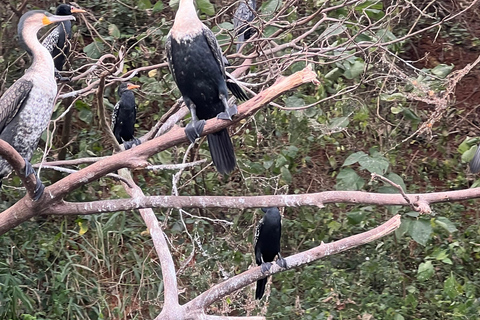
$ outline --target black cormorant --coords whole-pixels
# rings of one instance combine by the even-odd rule
[[[63,70],[64,65],[70,51],[70,41],[72,30],[72,23],[68,20],[59,23],[56,28],[53,29],[46,38],[42,41],[42,45],[46,47],[51,54],[54,59],[54,63],[56,71],[56,77],[63,80],[63,79],[58,72]],[[68,4],[62,4],[57,7],[56,11],[56,15],[62,16],[71,15],[74,13],[83,13],[87,11],[79,9],[72,6]]]
[[[254,30],[249,26],[249,22],[250,22],[255,18],[254,12],[256,9],[256,0],[247,0],[247,2],[241,0],[237,9],[234,14],[234,28],[238,37],[237,42],[236,49],[238,53],[244,41],[248,40],[253,34]]]
[[[45,130],[50,120],[57,91],[57,86],[54,75],[54,65],[52,57],[46,48],[42,46],[37,37],[37,33],[42,27],[53,23],[76,19],[72,16],[57,16],[41,10],[34,10],[26,13],[21,17],[18,26],[18,32],[21,44],[33,58],[32,64],[22,77],[15,82],[3,95],[0,99],[0,137],[14,147],[25,160],[25,176],[35,173],[29,162],[43,131]],[[9,173],[12,169],[8,162],[0,157],[0,180]],[[38,200],[43,192],[43,185],[37,176],[37,182],[34,200]]]
[[[131,90],[140,87],[138,85],[122,82],[118,89],[118,94],[120,98],[113,110],[111,128],[119,144],[124,143],[125,149],[130,149],[134,144],[139,145],[140,141],[134,137],[134,127],[136,119],[136,112],[137,110],[135,102],[135,96]]]
[[[285,259],[281,257],[280,250],[281,226],[281,216],[278,208],[274,207],[262,208],[262,210],[265,214],[258,224],[255,233],[255,257],[257,265],[260,265],[263,273],[267,272],[271,267],[271,263],[278,254],[277,264],[281,267],[286,269],[287,265]],[[260,299],[263,297],[267,281],[267,277],[257,281],[255,297],[256,299]]]
[[[217,117],[221,119],[230,120],[233,115],[237,113],[237,106],[228,107],[228,96],[224,60],[221,50],[215,37],[211,30],[201,22],[197,15],[193,0],[180,0],[179,6],[173,26],[168,35],[166,43],[167,60],[174,79],[183,97],[184,101],[191,111],[192,119],[185,129],[185,133],[192,143],[201,135],[206,119]],[[228,173],[234,170],[236,162],[233,146],[226,128],[207,136],[209,147],[213,162],[218,171],[223,174]],[[228,85],[238,87],[237,92],[244,92],[235,82]]]

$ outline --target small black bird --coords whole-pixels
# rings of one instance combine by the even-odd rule
[[[269,208],[262,208],[262,211],[266,213],[257,226],[255,234],[255,257],[257,265],[261,265],[262,273],[267,272],[271,267],[271,263],[278,254],[278,257],[276,263],[283,268],[288,268],[285,259],[281,257],[280,250],[281,226],[281,216],[278,208],[274,207]],[[257,281],[257,283],[255,298],[260,299],[263,297],[267,281],[267,277],[264,278]]]
[[[238,37],[238,41],[236,47],[237,52],[239,51],[241,46],[242,46],[243,42],[247,40],[253,35],[254,31],[248,24],[250,22],[254,19],[254,12],[256,9],[256,0],[248,0],[247,3],[243,0],[242,0],[234,14],[234,28]]]
[[[134,138],[134,124],[135,126],[137,107],[135,101],[135,96],[131,90],[138,88],[141,86],[123,82],[119,85],[118,92],[120,99],[115,106],[113,112],[111,126],[113,133],[119,144],[125,143],[124,144],[126,150],[130,149],[134,145],[132,144],[138,145],[141,143],[138,139]]]
[[[3,95],[0,99],[0,139],[5,140],[25,159],[25,177],[35,172],[29,162],[43,132],[46,128],[50,120],[57,91],[57,86],[54,75],[54,65],[52,57],[46,48],[42,46],[37,37],[37,32],[43,27],[52,23],[76,19],[72,16],[56,16],[42,10],[32,10],[21,16],[18,26],[18,32],[21,45],[33,58],[32,63],[21,78],[16,81]],[[0,180],[13,170],[6,160],[0,157]],[[37,178],[34,200],[38,200],[43,193],[44,187],[39,178]]]
[[[480,145],[479,145],[475,154],[473,158],[470,162],[470,170],[472,173],[476,173],[480,171]]]
[[[206,119],[216,118],[228,120],[237,113],[237,106],[228,106],[228,95],[224,59],[220,48],[215,36],[210,29],[201,22],[197,15],[193,0],[180,0],[179,6],[173,26],[167,37],[166,46],[167,58],[172,75],[183,97],[185,103],[191,111],[192,120],[185,129],[186,135],[192,143],[202,134]],[[220,173],[225,174],[234,170],[236,162],[233,146],[226,128],[207,136],[210,151],[214,165]],[[236,92],[244,92],[236,83],[229,83],[229,87],[237,87]]]
[[[58,79],[65,80],[59,73],[59,71],[62,71],[66,60],[68,55],[70,51],[70,40],[72,33],[72,25],[71,21],[65,21],[59,23],[42,42],[42,45],[47,48],[50,53],[54,59],[55,71],[55,75]],[[71,15],[74,13],[83,13],[87,11],[79,9],[67,4],[62,4],[57,7],[56,11],[56,15],[62,16]]]

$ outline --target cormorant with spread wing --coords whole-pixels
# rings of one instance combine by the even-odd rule
[[[46,38],[42,41],[42,45],[46,47],[51,54],[54,59],[55,71],[57,78],[62,79],[65,79],[60,76],[59,71],[62,71],[66,60],[70,51],[70,39],[72,35],[72,24],[70,20],[68,20],[59,23],[56,28],[53,29]],[[68,4],[62,4],[57,7],[56,11],[56,15],[61,16],[72,15],[72,13],[83,13],[87,11],[79,9],[72,6]]]
[[[185,129],[185,133],[192,143],[202,134],[205,120],[216,117],[220,119],[231,120],[231,117],[237,113],[237,107],[228,105],[228,96],[224,58],[215,36],[210,29],[201,22],[197,15],[193,0],[180,0],[179,6],[173,26],[168,35],[166,45],[167,59],[174,79],[183,97],[184,101],[191,111],[192,119]],[[225,174],[234,170],[236,162],[233,146],[226,128],[207,136],[210,151],[214,165],[220,173]],[[238,98],[246,99],[245,93],[236,83],[232,82],[227,85],[237,89],[232,91]]]
[[[258,224],[255,233],[255,257],[257,265],[261,266],[262,272],[263,273],[267,272],[271,267],[271,263],[278,254],[278,258],[276,262],[281,268],[288,268],[285,259],[281,257],[280,250],[281,228],[281,216],[278,208],[274,207],[269,208],[262,208],[262,210],[265,214]],[[267,277],[266,277],[257,281],[255,297],[256,299],[260,299],[263,297],[267,281]]]
[[[135,96],[131,90],[138,88],[141,86],[124,82],[119,85],[118,94],[120,98],[113,110],[111,128],[119,144],[124,143],[125,149],[127,150],[131,148],[134,144],[139,145],[140,141],[134,137],[134,124],[135,126],[137,107],[135,101]]]
[[[25,177],[35,172],[29,162],[43,132],[46,128],[50,120],[57,91],[57,86],[54,75],[54,65],[52,57],[46,48],[42,46],[37,37],[37,32],[43,27],[52,23],[76,19],[72,16],[56,16],[41,10],[34,10],[26,13],[21,17],[18,26],[18,32],[21,44],[33,58],[32,64],[22,77],[15,82],[3,95],[0,99],[0,139],[4,140],[14,147],[25,160]],[[5,159],[0,158],[0,180],[13,170]],[[38,200],[43,193],[44,186],[37,176],[37,182],[34,200]]]
[[[234,28],[238,37],[237,41],[236,50],[238,52],[244,41],[248,40],[253,34],[254,30],[249,26],[249,22],[250,22],[255,18],[254,12],[256,9],[256,0],[247,0],[247,2],[241,0],[237,9],[234,14]]]

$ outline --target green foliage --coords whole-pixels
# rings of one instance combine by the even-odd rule
[[[250,69],[250,75],[261,74],[250,81],[267,86],[273,82],[273,72],[289,75],[312,64],[321,81],[319,85],[304,85],[276,99],[288,110],[266,107],[237,127],[233,138],[240,172],[222,178],[211,168],[186,170],[180,181],[182,195],[250,195],[319,192],[327,190],[356,190],[397,194],[399,189],[379,181],[370,181],[371,173],[383,175],[409,193],[468,188],[470,183],[464,168],[475,152],[479,137],[466,140],[458,123],[466,114],[454,108],[432,128],[434,141],[418,135],[407,139],[431,114],[432,110],[410,97],[417,96],[424,100],[441,95],[453,66],[448,62],[429,67],[418,66],[405,79],[394,70],[415,59],[392,60],[390,64],[381,62],[375,46],[362,46],[366,43],[392,42],[380,50],[395,54],[406,53],[410,44],[399,40],[412,29],[406,12],[393,12],[399,15],[389,19],[381,1],[363,1],[351,6],[342,5],[328,11],[324,22],[296,46],[317,42],[320,51],[304,51],[300,60],[290,61],[298,52],[291,47],[269,55],[267,61],[256,61]],[[479,295],[480,231],[475,202],[468,203],[435,205],[433,216],[422,216],[407,207],[393,206],[386,208],[368,205],[333,205],[322,208],[285,208],[282,250],[286,256],[371,229],[395,214],[402,214],[402,226],[392,236],[294,270],[275,275],[268,300],[255,304],[253,300],[254,284],[211,306],[211,313],[235,316],[265,312],[268,319],[475,319],[480,317]],[[77,217],[37,217],[0,237],[0,319],[153,319],[161,309],[163,286],[159,262],[138,212],[117,213]],[[188,210],[194,217],[172,210],[156,212],[168,238],[179,275],[180,299],[183,304],[223,279],[245,271],[254,263],[252,241],[254,226],[261,216],[260,210]],[[164,44],[179,1],[142,1],[115,2],[87,1],[84,5],[95,17],[93,34],[80,22],[77,27],[77,51],[85,55],[71,62],[73,70],[107,53],[117,54],[122,45],[128,50],[123,72],[165,62]],[[113,152],[100,127],[93,94],[77,99],[73,106],[71,141],[65,145],[60,140],[60,127],[56,128],[49,160],[65,147],[68,159],[109,155]],[[147,132],[180,96],[167,67],[138,73],[132,80],[140,85],[138,135]],[[282,14],[284,24],[265,24],[286,2],[278,0],[263,1],[260,8],[262,37],[266,38],[282,30],[287,30],[276,40],[278,45],[286,44],[316,23],[319,16],[297,29],[284,27],[287,22],[296,23],[322,6],[338,6],[341,2],[309,1],[293,5]],[[196,1],[198,12],[206,24],[214,30],[224,50],[231,44],[233,29],[230,13],[208,0]],[[88,201],[128,197],[122,187],[106,177],[69,194],[68,201]],[[134,172],[135,179],[147,195],[171,195],[172,171],[152,172]],[[7,88],[22,72],[29,58],[14,63],[22,51],[13,44],[3,42],[0,64],[9,72],[4,83]],[[20,179],[14,177],[6,181],[1,193],[0,210],[5,210],[23,196]],[[187,145],[180,145],[153,156],[149,161],[154,164],[182,162]],[[110,112],[117,98],[114,87],[106,87],[104,101]],[[449,26],[454,41],[464,43],[466,31],[459,26]],[[4,21],[2,39],[13,38],[15,25]],[[47,186],[59,178],[48,170],[42,170],[42,179]],[[198,158],[210,158],[204,141],[196,151]],[[233,226],[210,222],[202,217],[233,221]],[[62,102],[52,116],[56,120],[66,109]],[[33,160],[39,162],[43,154],[39,149]],[[396,81],[384,80],[387,73],[392,73]],[[270,61],[283,55],[290,58],[274,62]],[[322,104],[306,108],[325,98]]]

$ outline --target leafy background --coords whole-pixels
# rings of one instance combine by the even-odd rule
[[[452,105],[426,134],[411,136],[430,115],[435,106],[411,98],[411,94],[441,96],[447,82],[441,80],[475,60],[479,53],[479,7],[437,27],[387,46],[395,58],[389,66],[378,51],[347,55],[334,51],[327,57],[312,58],[322,85],[305,85],[275,101],[289,109],[304,106],[332,96],[336,97],[304,110],[285,110],[268,106],[232,131],[239,169],[227,177],[220,177],[211,166],[204,170],[185,171],[179,192],[184,195],[249,195],[317,192],[329,190],[360,190],[389,193],[398,191],[382,183],[369,181],[372,172],[384,175],[411,193],[464,189],[475,185],[475,177],[468,173],[466,163],[476,141],[465,138],[478,136],[478,68],[466,76],[457,87]],[[479,319],[480,291],[480,227],[476,200],[435,205],[431,216],[420,216],[406,207],[330,205],[325,208],[284,208],[282,249],[285,256],[373,228],[396,213],[402,214],[402,226],[395,235],[310,265],[276,275],[265,299],[258,303],[253,299],[254,284],[211,306],[211,313],[230,315],[263,315],[276,319]],[[159,262],[139,214],[135,211],[79,217],[36,217],[0,237],[0,318],[10,319],[152,319],[162,307],[162,285]],[[155,210],[170,240],[179,275],[181,301],[187,301],[224,278],[242,272],[253,264],[252,230],[262,214],[254,210],[191,210],[182,223],[178,210]],[[164,41],[173,21],[177,1],[88,1],[77,2],[90,12],[75,25],[76,56],[70,60],[71,71],[107,53],[118,53],[122,45],[129,48],[124,71],[165,62]],[[346,32],[357,33],[365,20],[379,22],[379,28],[372,31],[378,39],[396,39],[437,22],[467,6],[467,1],[414,2],[425,14],[421,15],[409,5],[390,1],[360,1],[328,12],[328,17],[343,21],[342,25],[327,22],[303,41],[310,44],[326,34],[334,35],[335,45],[346,42]],[[100,127],[92,93],[75,101],[68,139],[62,141],[63,117],[57,121],[47,160],[111,155],[112,150]],[[166,67],[139,73],[133,80],[142,86],[136,94],[139,110],[137,136],[147,132],[180,96]],[[20,76],[30,60],[15,42],[18,1],[2,1],[0,38],[1,92]],[[229,45],[235,3],[196,1],[201,19],[217,33],[224,50],[233,53]],[[76,201],[127,197],[120,185],[106,178],[78,190],[69,197]],[[147,195],[171,194],[171,171],[155,172],[134,172],[135,179]],[[259,78],[247,78],[247,82],[273,81],[278,74],[288,74],[305,67],[305,62],[279,58],[276,75],[265,72],[272,65],[260,64],[251,68],[250,74],[264,74]],[[6,209],[24,195],[18,178],[10,177],[2,186],[0,209]],[[292,2],[285,20],[291,22],[309,15],[327,2],[319,1]],[[154,163],[181,163],[187,146],[178,146],[149,159]],[[272,0],[258,4],[260,15],[267,20],[284,2]],[[410,78],[382,81],[392,65],[402,69]],[[55,10],[56,1],[30,1],[25,8]],[[111,111],[116,100],[115,87],[107,87],[104,101]],[[277,43],[286,43],[306,30],[299,28],[284,33]],[[48,185],[63,176],[43,169],[42,180]],[[205,142],[188,159],[209,158]],[[69,102],[59,101],[52,119],[60,118]],[[32,162],[39,162],[46,142],[42,142]],[[276,28],[271,26],[262,30],[265,36],[275,33]],[[65,91],[81,88],[85,83],[72,83]],[[232,59],[233,64],[240,64],[242,59]],[[330,1],[331,7],[342,2]],[[215,223],[201,217],[217,219]]]

